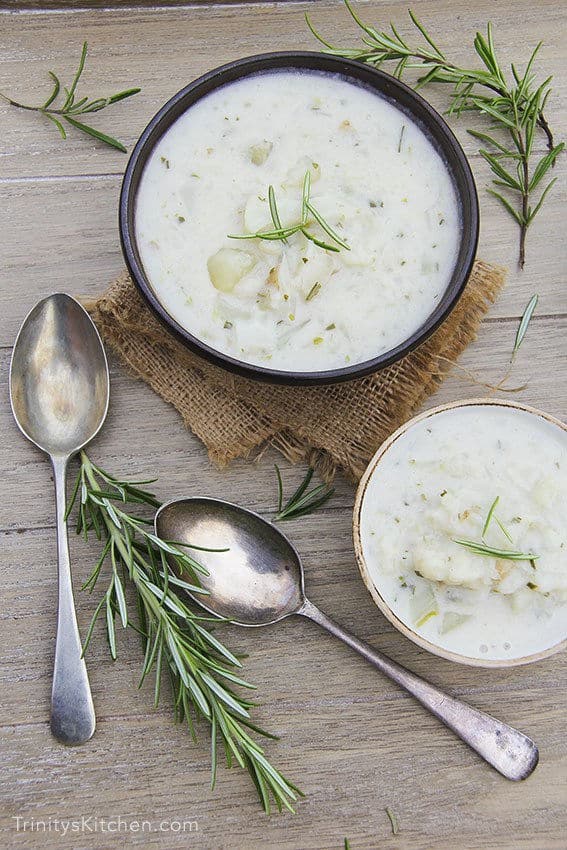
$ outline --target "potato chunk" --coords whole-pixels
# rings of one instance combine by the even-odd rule
[[[265,140],[263,142],[252,145],[249,149],[249,153],[251,162],[256,165],[259,166],[264,164],[268,158],[273,148],[273,143],[269,141]]]
[[[445,549],[431,545],[417,546],[414,552],[414,570],[427,579],[453,585],[466,587],[474,589],[491,584],[492,575],[494,571],[494,561],[456,550],[449,557]]]
[[[244,275],[254,267],[256,260],[252,254],[238,249],[223,247],[208,259],[207,266],[212,285],[218,290],[226,293],[231,292]]]

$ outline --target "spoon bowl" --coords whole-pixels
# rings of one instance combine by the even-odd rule
[[[191,498],[169,502],[160,508],[156,516],[156,532],[162,539],[217,551],[198,551],[198,561],[210,574],[200,577],[200,585],[210,594],[199,598],[200,605],[217,616],[230,619],[238,625],[251,627],[271,624],[297,612],[304,602],[303,573],[299,557],[295,549],[283,534],[259,515],[223,501],[203,498]]]
[[[243,626],[258,626],[272,624],[295,613],[312,620],[355,650],[375,667],[407,691],[504,776],[513,780],[524,779],[532,773],[538,762],[538,751],[533,741],[521,732],[447,694],[420,678],[348,632],[328,617],[305,597],[302,563],[295,549],[279,529],[253,512],[219,500],[204,498],[188,498],[169,502],[158,510],[155,519],[156,534],[168,543],[197,548],[196,557],[209,574],[198,578],[207,595],[187,593],[207,611]],[[168,555],[169,564],[175,569],[175,560]]]
[[[51,731],[56,738],[66,744],[80,744],[92,737],[95,727],[95,714],[74,606],[66,521],[66,472],[69,459],[96,435],[105,420],[109,402],[109,377],[106,357],[98,332],[85,310],[70,296],[59,293],[44,299],[33,308],[24,321],[15,343],[10,370],[10,395],[13,414],[17,424],[24,435],[51,458],[55,486],[58,554],[58,598],[57,631],[51,705]]]
[[[15,344],[10,376],[10,389],[13,413],[19,427],[27,438],[48,454],[69,455],[77,451],[94,437],[104,422],[109,402],[109,382],[105,354],[98,334],[85,310],[72,298],[65,294],[55,294],[41,301],[31,310],[23,324]]]

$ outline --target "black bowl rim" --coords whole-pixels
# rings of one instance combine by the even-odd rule
[[[329,54],[310,51],[279,51],[244,57],[222,65],[204,74],[180,90],[162,106],[144,129],[133,150],[124,173],[119,204],[119,226],[121,246],[128,270],[137,287],[158,318],[193,352],[217,366],[245,377],[276,384],[305,385],[322,385],[360,378],[376,372],[401,359],[427,340],[454,309],[465,288],[474,264],[479,236],[479,208],[477,191],[470,165],[459,142],[441,115],[420,95],[400,80],[372,66]],[[469,220],[453,275],[439,304],[417,331],[394,348],[366,361],[331,370],[300,372],[273,369],[244,362],[211,347],[181,326],[165,309],[153,291],[137,253],[133,222],[137,188],[147,160],[156,144],[179,116],[209,92],[242,78],[269,70],[301,69],[340,74],[375,89],[379,94],[396,101],[395,92],[404,96],[398,104],[432,136],[435,127],[434,141],[445,160],[449,151],[453,159],[450,167],[457,192],[461,214],[466,205]]]

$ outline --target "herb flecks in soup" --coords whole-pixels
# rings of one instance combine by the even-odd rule
[[[138,192],[135,219],[138,245],[145,271],[159,301],[178,323],[209,346],[242,361],[281,370],[321,371],[366,361],[397,346],[417,331],[436,308],[451,278],[461,238],[457,198],[448,168],[420,127],[391,102],[343,78],[312,72],[281,71],[251,76],[214,91],[190,107],[159,140],[145,168]],[[228,235],[247,237],[239,242]]]
[[[379,461],[365,493],[361,517],[361,538],[369,575],[379,593],[402,622],[433,643],[463,656],[492,660],[518,658],[552,647],[567,636],[567,536],[565,522],[567,511],[567,434],[559,427],[525,411],[484,405],[455,408],[422,420],[395,441]]]

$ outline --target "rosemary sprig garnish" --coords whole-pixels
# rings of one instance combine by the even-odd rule
[[[138,87],[125,90],[112,95],[90,100],[87,96],[77,99],[76,90],[85,66],[88,44],[84,41],[78,68],[69,87],[62,87],[59,78],[52,70],[48,72],[53,84],[53,89],[44,103],[38,106],[25,105],[1,93],[0,96],[11,105],[18,108],[36,112],[46,117],[55,125],[63,139],[68,138],[64,123],[104,143],[125,153],[127,149],[120,141],[81,121],[76,117],[100,111],[110,105],[130,97],[141,91]],[[65,96],[59,106],[53,105],[60,94],[62,88]]]
[[[268,197],[270,213],[274,227],[270,230],[262,230],[248,234],[229,234],[227,238],[244,240],[257,239],[272,241],[281,241],[286,244],[290,237],[300,232],[311,242],[322,249],[338,253],[340,249],[351,250],[346,241],[342,239],[314,206],[310,199],[311,183],[311,173],[307,171],[304,177],[302,189],[301,217],[298,222],[286,227],[282,226],[278,210],[274,187],[270,185],[268,189]],[[309,219],[309,213],[319,225],[324,232],[332,238],[334,244],[326,242],[316,236],[308,229]]]
[[[211,620],[220,621],[195,612],[183,595],[184,589],[196,594],[205,592],[199,586],[199,574],[207,573],[186,549],[199,549],[162,540],[153,533],[153,519],[137,515],[140,506],[155,509],[160,505],[155,496],[142,488],[147,482],[126,482],[113,477],[94,463],[81,451],[79,474],[67,512],[78,506],[77,532],[88,538],[91,532],[101,541],[101,554],[84,587],[92,591],[99,582],[104,565],[109,573],[107,586],[96,608],[85,639],[84,652],[88,648],[98,616],[104,613],[111,656],[116,659],[116,617],[123,627],[133,627],[141,636],[145,653],[139,687],[153,671],[154,677],[154,704],[158,706],[162,679],[167,671],[173,687],[175,719],[186,722],[195,740],[194,719],[202,719],[210,725],[211,745],[211,787],[215,785],[220,740],[228,767],[237,764],[250,773],[264,809],[268,814],[273,801],[280,812],[283,807],[293,811],[292,802],[302,793],[270,764],[263,750],[249,734],[250,730],[268,738],[275,738],[250,721],[250,710],[254,703],[243,697],[235,688],[255,689],[237,674],[242,662],[204,625]],[[131,584],[136,599],[137,617],[133,618],[126,601],[125,584]],[[169,569],[168,557],[176,563],[175,573]]]
[[[313,512],[327,502],[335,492],[334,488],[322,483],[308,492],[308,488],[314,473],[314,469],[310,467],[298,488],[284,505],[283,483],[280,469],[277,464],[275,466],[278,484],[278,506],[274,521],[284,521],[297,518]]]
[[[452,538],[454,542],[464,547],[477,554],[500,559],[533,561],[539,558],[539,555],[531,553],[525,553],[518,551],[503,549],[498,549],[490,546],[482,542],[460,538]]]
[[[535,47],[522,74],[511,64],[511,80],[507,77],[496,55],[492,27],[488,22],[486,37],[477,31],[473,44],[483,68],[462,68],[447,58],[411,10],[409,14],[413,24],[426,42],[417,46],[409,45],[391,22],[391,32],[381,31],[364,23],[355,11],[350,0],[344,0],[348,11],[362,31],[362,47],[346,49],[334,47],[318,33],[306,14],[307,25],[328,53],[360,61],[378,67],[386,62],[395,61],[394,76],[401,78],[407,69],[418,69],[425,73],[417,80],[417,89],[433,82],[452,85],[448,113],[460,117],[463,112],[477,112],[488,118],[499,135],[473,130],[468,131],[483,144],[479,152],[489,165],[493,175],[493,189],[488,190],[519,224],[519,264],[522,269],[525,262],[525,245],[527,232],[556,179],[550,180],[534,203],[533,196],[564,147],[563,143],[555,145],[552,132],[543,111],[551,91],[551,76],[536,85],[532,68],[542,42]],[[535,162],[534,143],[537,129],[543,131],[549,151]]]

